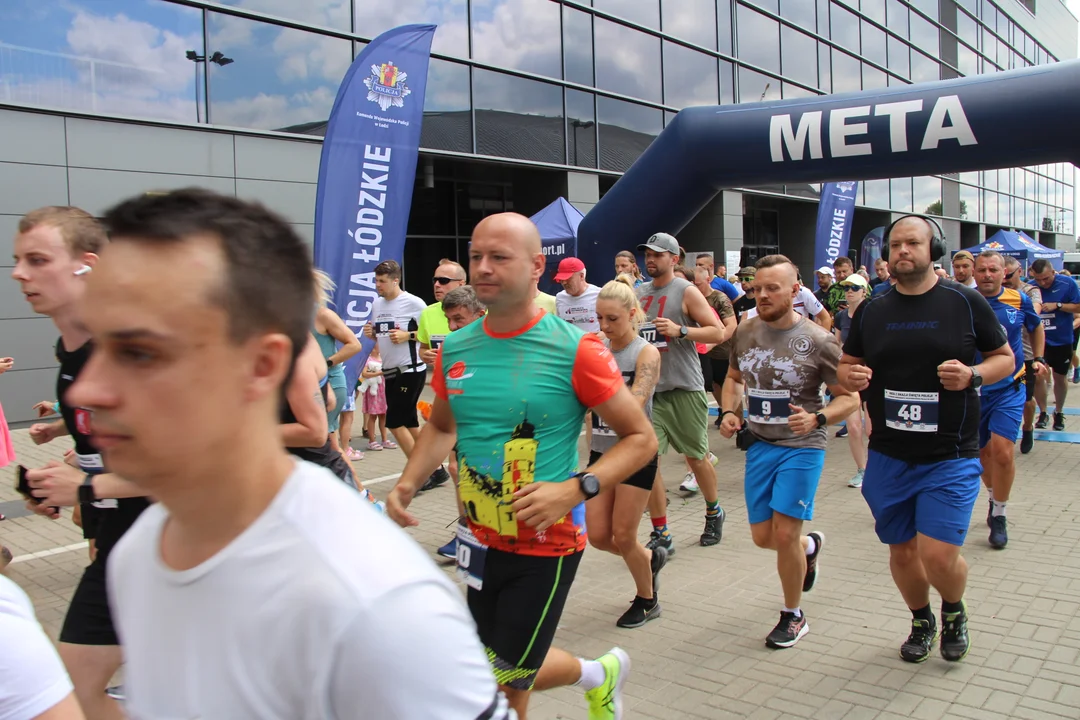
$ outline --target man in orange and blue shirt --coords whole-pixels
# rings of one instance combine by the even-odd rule
[[[1026,397],[1024,376],[1026,372],[1022,341],[1022,329],[1026,329],[1030,335],[1034,355],[1033,368],[1038,375],[1045,375],[1048,371],[1043,355],[1045,342],[1043,326],[1029,297],[1017,289],[1003,286],[1005,275],[1005,257],[994,251],[984,251],[975,259],[974,272],[977,288],[992,308],[1006,334],[1015,359],[1014,373],[999,381],[981,388],[979,440],[983,483],[990,492],[990,505],[987,521],[990,528],[989,544],[999,550],[1007,545],[1006,507],[1015,475],[1014,446],[1019,433]]]

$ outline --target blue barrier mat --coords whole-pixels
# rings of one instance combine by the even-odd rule
[[[1080,408],[1066,407],[1063,411],[1064,414],[1068,416],[1080,416]]]
[[[1034,432],[1034,439],[1040,441],[1080,444],[1080,433],[1072,432],[1060,432],[1048,430],[1040,430],[1036,429]],[[1017,436],[1019,440],[1022,436],[1022,430],[1020,435]]]

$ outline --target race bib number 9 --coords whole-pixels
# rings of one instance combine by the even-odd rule
[[[787,424],[790,413],[790,407],[791,395],[789,390],[776,390],[748,389],[748,419],[752,422],[760,424]]]
[[[487,548],[479,542],[467,525],[459,524],[457,531],[457,573],[460,580],[470,587],[476,590],[482,590],[484,569]]]
[[[394,321],[376,321],[374,324],[374,332],[375,336],[380,338],[385,337],[389,337],[391,330],[395,329],[395,325]]]
[[[896,430],[915,432],[938,432],[938,423],[939,394],[935,392],[928,393],[895,391],[886,389],[884,393],[884,410],[886,426]]]
[[[1043,325],[1044,331],[1051,331],[1056,329],[1056,313],[1053,312],[1049,313],[1042,313],[1038,315]]]
[[[641,326],[639,333],[642,338],[647,342],[658,349],[663,350],[668,349],[667,337],[659,334],[654,323],[646,323]]]

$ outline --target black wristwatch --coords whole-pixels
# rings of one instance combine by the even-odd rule
[[[328,368],[332,368],[334,365],[333,361],[331,359],[327,358],[326,362]]]
[[[974,366],[969,366],[970,371],[971,369],[972,375],[970,385],[972,388],[977,389],[981,387],[983,383],[983,378]]]
[[[598,495],[600,491],[600,484],[598,479],[594,474],[587,473],[579,473],[575,475],[579,483],[580,489],[585,496],[586,500],[592,499]]]
[[[79,487],[77,496],[80,503],[95,503],[98,499],[94,491],[93,484],[93,476],[89,474],[86,474],[83,482]]]
[[[815,415],[817,423],[817,427],[821,428],[826,426],[828,423],[827,419],[824,413],[819,411]]]
[[[680,338],[684,338],[687,336],[689,328],[684,325],[680,327]]]
[[[1047,362],[1045,358],[1045,357],[1040,356],[1038,357],[1034,357],[1032,362],[1034,363],[1037,362],[1043,364],[1044,366],[1048,366]]]

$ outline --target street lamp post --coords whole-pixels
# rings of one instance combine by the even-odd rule
[[[577,132],[580,127],[585,129],[592,128],[595,124],[593,120],[585,121],[575,119],[571,120],[571,125],[573,129],[573,160],[571,164],[577,166]]]
[[[193,50],[188,50],[185,54],[186,59],[194,63],[195,73],[195,95],[197,123],[201,123],[201,116],[199,108],[199,95],[198,80],[200,67],[200,63],[210,62],[223,67],[234,62],[234,59],[227,57],[220,51],[216,51],[208,57],[200,54]]]

